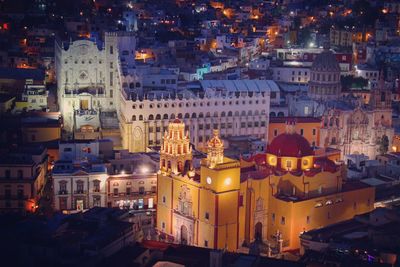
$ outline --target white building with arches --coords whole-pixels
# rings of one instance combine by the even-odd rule
[[[266,128],[268,124],[271,102],[278,104],[280,100],[279,89],[275,82],[266,80],[204,80],[200,82],[202,88],[196,93],[188,89],[174,94],[164,93],[147,94],[142,98],[138,97],[134,98],[123,92],[121,96],[120,107],[120,122],[123,147],[132,151],[145,151],[148,146],[160,146],[163,134],[167,128],[170,121],[177,118],[182,120],[185,124],[193,145],[197,148],[203,148],[212,134],[213,129],[219,129],[222,138],[231,136],[250,135],[267,140],[267,133]]]

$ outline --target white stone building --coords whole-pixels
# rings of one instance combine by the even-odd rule
[[[81,163],[79,165],[75,164],[71,161],[58,161],[53,170],[54,205],[54,210],[84,210],[89,208],[98,206],[101,207],[106,207],[106,186],[107,174],[105,166],[102,164],[88,165]]]
[[[108,146],[108,150],[112,152],[112,147],[106,142],[97,141],[91,142],[82,141],[71,143],[60,143],[59,147],[60,155],[60,160],[56,162],[52,172],[54,196],[54,210],[82,210],[97,206],[102,207],[106,207],[107,202],[107,191],[106,183],[108,176],[106,166],[102,163],[98,161],[99,155],[103,154],[104,146]]]
[[[134,98],[126,94],[121,94],[120,111],[120,121],[123,147],[131,151],[145,151],[148,146],[157,146],[161,145],[162,136],[170,121],[176,118],[182,119],[186,126],[190,136],[192,144],[197,148],[203,148],[214,129],[219,129],[222,137],[245,135],[252,135],[267,140],[267,133],[266,128],[268,124],[270,104],[279,104],[280,100],[279,89],[275,82],[266,80],[202,80],[198,89],[199,94],[194,93],[195,90],[185,90],[173,95],[166,92]]]
[[[127,76],[130,68],[134,65],[135,51],[135,36],[133,32],[107,32],[104,37],[104,43],[98,40],[82,40],[72,41],[68,44],[56,42],[56,70],[58,94],[58,102],[64,118],[64,127],[68,132],[77,131],[83,126],[90,125],[96,129],[100,127],[100,118],[101,112],[116,112],[119,98],[119,93],[122,82],[122,76]]]

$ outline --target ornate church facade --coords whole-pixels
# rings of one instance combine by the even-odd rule
[[[391,91],[385,87],[384,75],[381,72],[379,84],[377,88],[372,89],[369,103],[365,104],[363,100],[351,95],[342,96],[341,92],[340,75],[340,68],[332,51],[326,47],[324,51],[317,56],[310,71],[310,78],[308,94],[299,96],[289,97],[289,113],[293,116],[306,116],[321,117],[321,124],[319,144],[323,147],[329,147],[341,150],[342,159],[345,155],[352,154],[363,154],[374,160],[382,150],[382,140],[388,140],[384,146],[390,148],[394,133],[392,121]]]
[[[269,145],[266,154],[260,154],[252,158],[248,162],[238,161],[223,156],[223,143],[215,130],[207,145],[207,157],[202,159],[200,169],[193,169],[192,152],[184,123],[177,120],[169,124],[168,130],[164,135],[160,156],[160,169],[157,179],[157,229],[160,239],[178,243],[234,251],[243,248],[268,254],[271,250],[280,251],[300,248],[299,235],[304,232],[349,219],[355,215],[364,213],[372,210],[375,193],[374,188],[358,182],[345,183],[342,174],[342,166],[336,164],[324,154],[316,156],[308,141],[299,134],[295,133],[293,127],[289,127],[286,133],[278,135]]]
[[[390,141],[393,139],[394,131],[392,124],[391,90],[385,90],[385,84],[382,77],[378,88],[373,90],[371,94],[371,102],[367,105],[362,105],[358,99],[354,99],[353,103],[347,103],[347,106],[332,106],[327,108],[322,116],[322,124],[320,132],[320,143],[327,147],[333,147],[341,150],[342,157],[349,154],[363,154],[367,156],[371,159],[375,159],[379,152],[380,146],[382,146],[382,140],[387,138],[387,148],[391,147]]]

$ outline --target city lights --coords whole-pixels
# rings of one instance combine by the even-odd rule
[[[399,261],[400,222],[400,72],[399,55],[400,33],[400,2],[388,0],[320,1],[172,0],[150,1],[138,0],[0,1],[0,121],[0,218],[3,234],[0,243],[6,250],[0,261],[0,266],[28,266],[36,262],[44,266],[85,265],[108,266],[112,261],[122,266],[136,262],[143,266],[181,265],[215,266],[323,266],[327,264],[338,267],[350,262],[357,266],[380,265],[395,266]]]

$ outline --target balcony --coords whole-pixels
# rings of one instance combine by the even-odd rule
[[[92,109],[88,110],[78,109],[80,110],[75,110],[75,115],[81,116],[88,115],[97,115],[98,113],[97,111]]]
[[[66,190],[59,190],[58,193],[58,195],[67,195],[68,193],[68,191]]]
[[[79,94],[86,93],[93,95],[105,95],[104,84],[99,84],[99,87],[90,87],[75,89],[65,89],[65,93],[66,95],[70,95],[74,94],[75,95]]]

